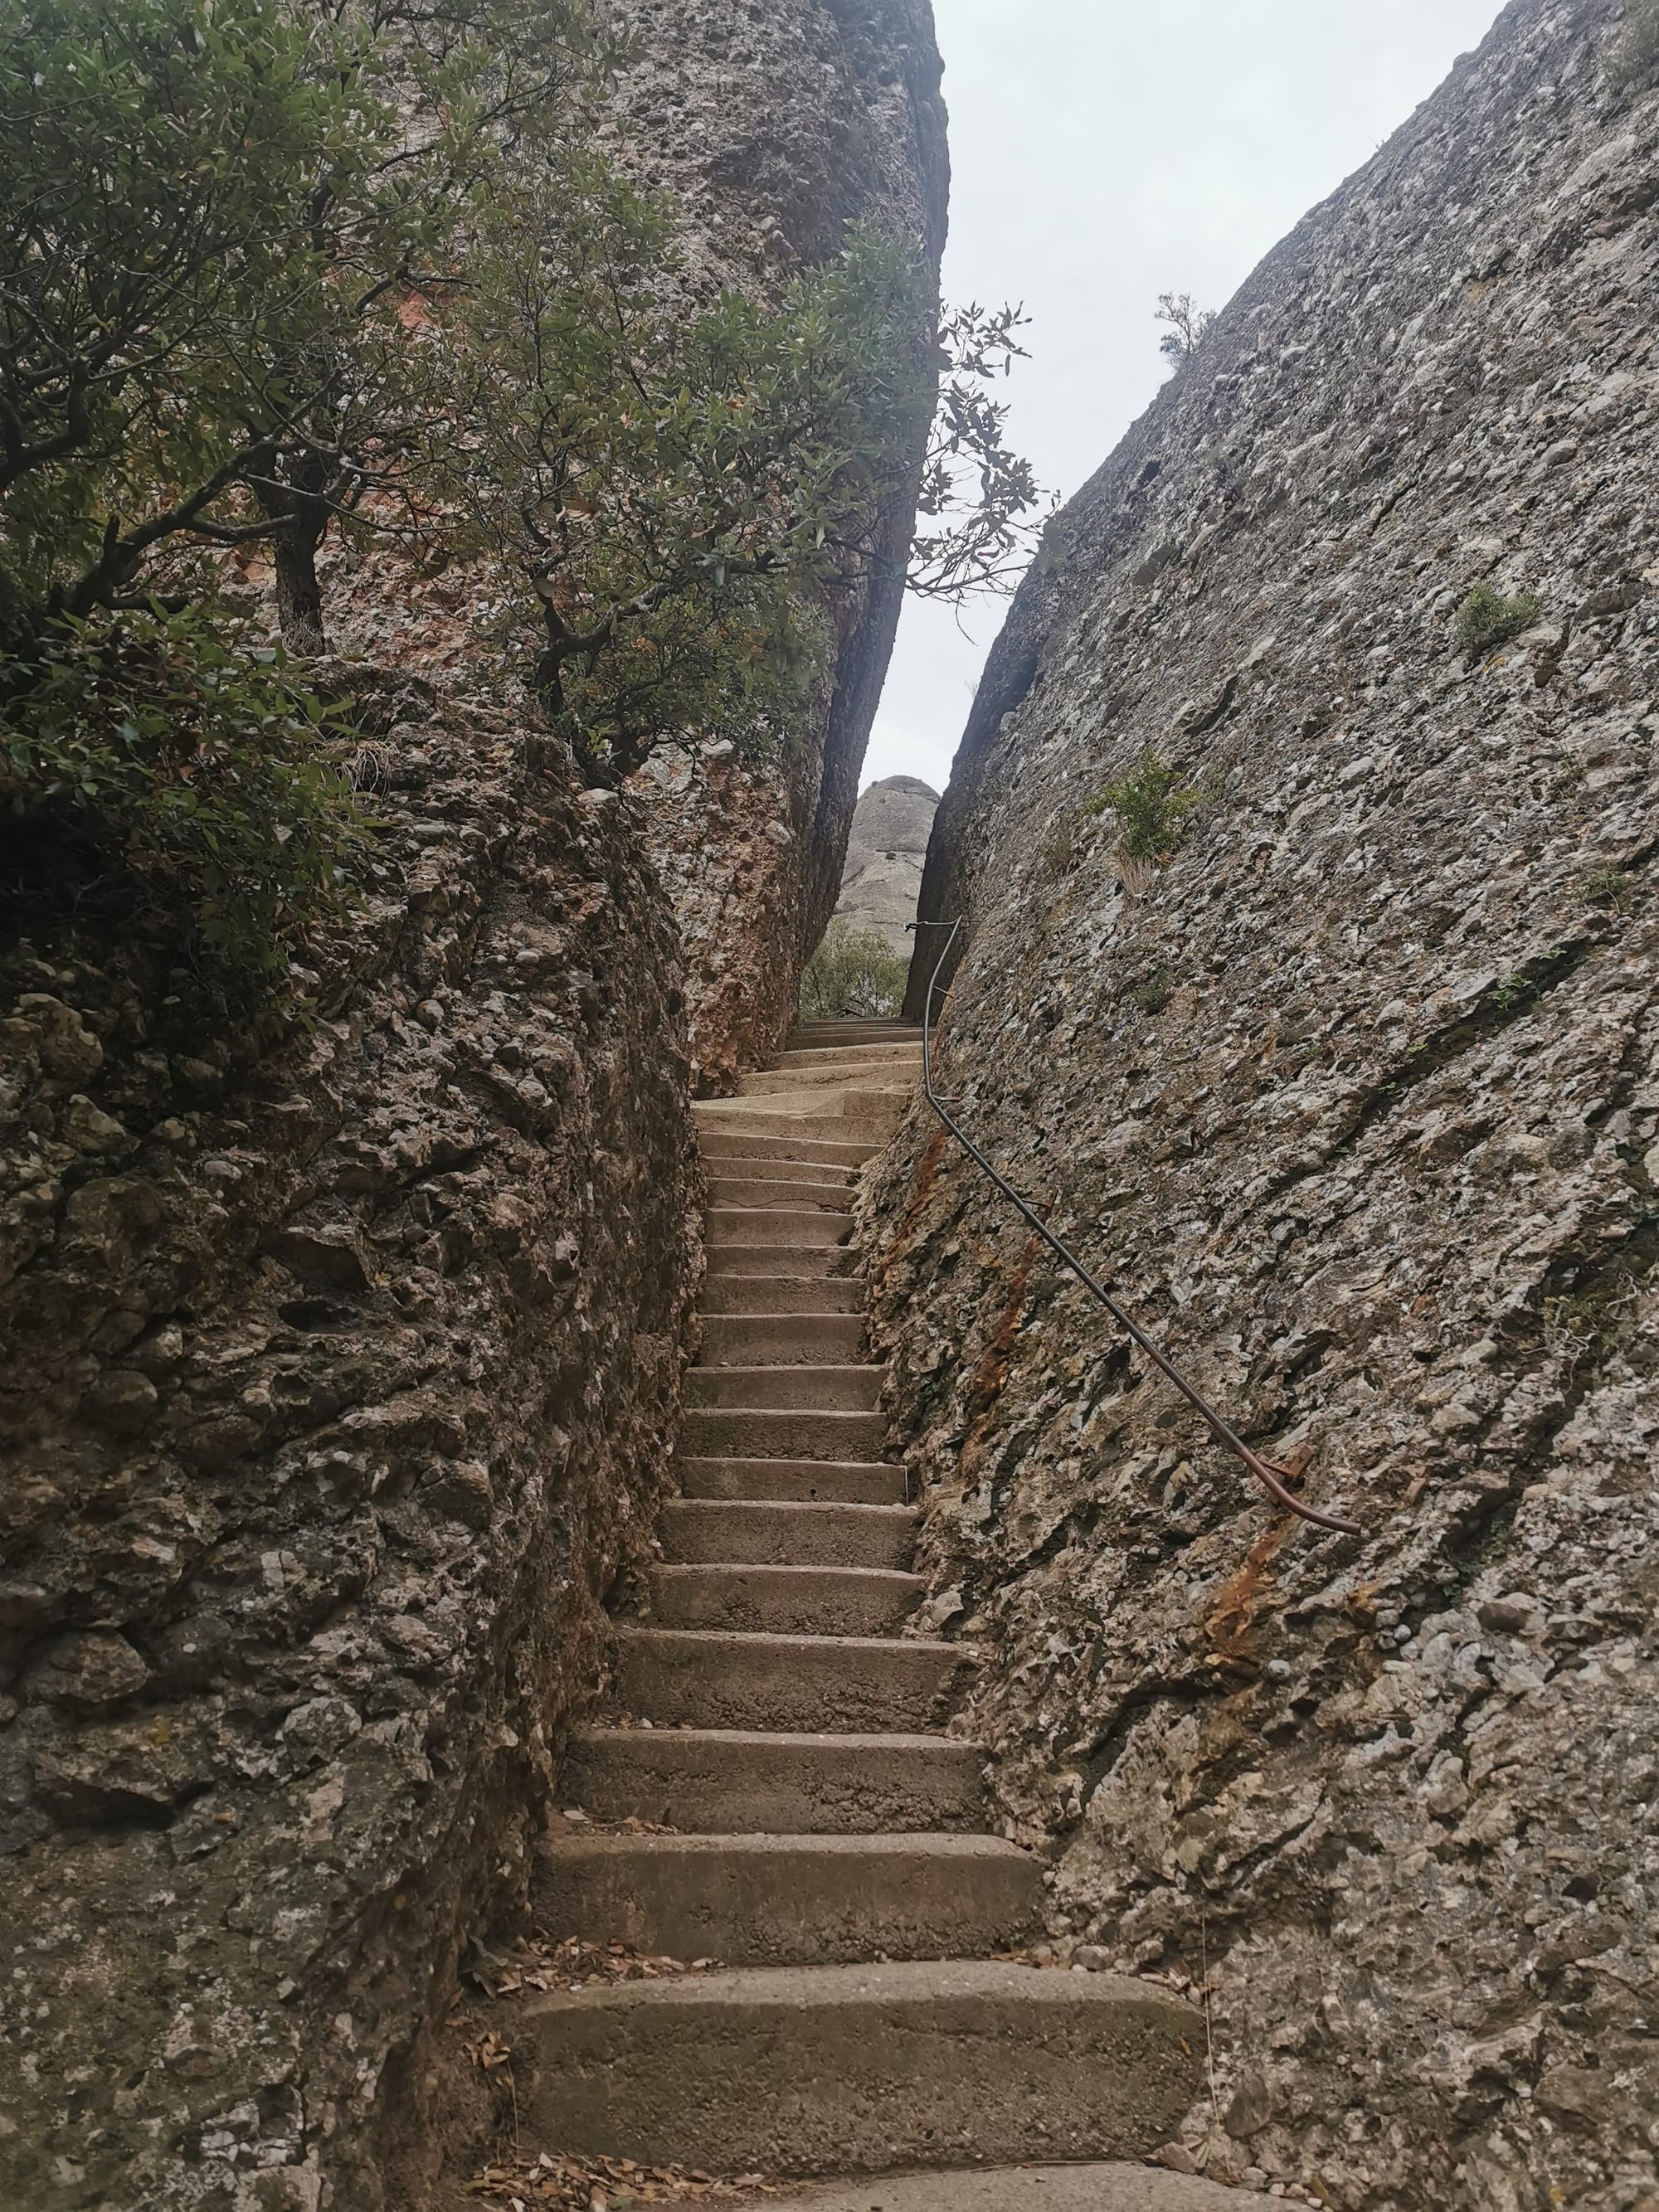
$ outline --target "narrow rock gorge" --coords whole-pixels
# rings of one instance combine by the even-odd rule
[[[1659,698],[1659,94],[1608,66],[1624,11],[1603,0],[1516,0],[1437,95],[1265,262],[1059,523],[993,654],[930,845],[922,916],[966,926],[939,1031],[940,1082],[969,1131],[1261,1449],[1364,1533],[1323,1534],[1274,1509],[919,1107],[865,1196],[861,1222],[892,1412],[923,1498],[932,1621],[981,1651],[969,1722],[989,1748],[1006,1833],[1050,1855],[1050,1935],[1100,1965],[1170,1976],[1209,2012],[1213,2074],[1176,2158],[1256,2185],[1297,2181],[1347,2212],[1443,2204],[1500,2212],[1659,2204],[1659,1795],[1655,1490],[1659,1050],[1653,886]],[[945,932],[933,928],[912,971],[913,1018]]]
[[[831,647],[814,705],[775,766],[694,745],[620,792],[586,789],[561,747],[538,741],[489,629],[491,580],[465,566],[420,568],[385,539],[365,557],[325,549],[333,651],[311,673],[349,713],[380,829],[377,888],[312,955],[314,1018],[283,1041],[191,1018],[179,975],[89,925],[43,925],[0,950],[0,1814],[7,1850],[1,2197],[21,2206],[301,2212],[419,2202],[447,2147],[428,2069],[464,1942],[523,1891],[562,1734],[605,1674],[608,1593],[645,1560],[667,1479],[702,1261],[690,1092],[725,1087],[782,1040],[807,950],[833,905],[863,750],[896,624],[904,562],[825,603]],[[775,11],[657,0],[641,9],[605,129],[646,183],[676,193],[696,284],[769,299],[792,271],[837,254],[850,220],[871,217],[938,264],[946,185],[939,68],[925,0],[810,0]],[[259,548],[235,556],[228,596],[251,623],[269,619],[270,574]],[[903,548],[912,513],[900,501],[883,541]]]
[[[1218,2206],[1235,2185],[1351,2212],[1659,2212],[1659,83],[1617,58],[1647,0],[1512,0],[1478,53],[1264,263],[1048,533],[993,653],[928,843],[906,1020],[793,1024],[802,966],[837,903],[862,760],[897,619],[922,452],[884,453],[863,566],[810,574],[818,678],[775,756],[676,722],[607,781],[505,648],[507,589],[475,542],[367,521],[324,543],[328,645],[304,662],[367,829],[361,896],[298,932],[300,1018],[236,1013],[107,898],[27,904],[12,810],[0,906],[0,2200],[37,2212],[434,2212],[458,2203],[614,2204],[660,2158],[669,2190],[816,2206]],[[940,64],[927,0],[639,0],[579,112],[618,178],[672,196],[679,251],[647,287],[658,325],[727,295],[759,314],[868,227],[937,276],[948,184]],[[914,1096],[934,976],[934,1067],[948,1110],[1304,1501],[1358,1532],[1305,1522],[1270,1500]],[[254,473],[200,566],[235,651],[274,664],[275,574]],[[848,874],[848,915],[896,931],[932,792],[895,777]],[[0,555],[0,711],[40,677],[14,584],[46,534],[25,499]],[[397,294],[411,348],[443,327],[442,274]],[[909,310],[888,398],[933,355]],[[549,561],[541,605],[596,605]],[[45,837],[83,817],[30,786]]]

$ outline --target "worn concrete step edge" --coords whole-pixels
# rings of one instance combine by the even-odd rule
[[[787,1279],[804,1279],[823,1276],[854,1285],[861,1307],[866,1293],[861,1274],[846,1272],[858,1264],[847,1245],[818,1242],[805,1245],[713,1239],[706,1245],[707,1280],[755,1274]]]
[[[902,1504],[847,1504],[837,1501],[682,1498],[666,1502],[659,1526],[665,1557],[669,1563],[684,1565],[777,1565],[907,1569],[915,1533],[915,1512]]]
[[[851,1142],[834,1137],[816,1138],[809,1133],[768,1134],[743,1127],[726,1131],[704,1121],[699,1130],[699,1146],[707,1164],[737,1159],[761,1160],[779,1165],[843,1170],[854,1182],[862,1166],[880,1147],[869,1142]]]
[[[786,1041],[785,1051],[855,1049],[866,1043],[881,1044],[906,1043],[919,1048],[922,1042],[921,1027],[907,1025],[895,1031],[882,1030],[875,1024],[850,1024],[833,1030],[821,1028],[795,1030]]]
[[[848,1235],[851,1215],[846,1212],[801,1208],[711,1205],[707,1212],[707,1234],[710,1245],[721,1243],[805,1247],[840,1244]]]
[[[694,1367],[685,1377],[684,1402],[690,1408],[758,1408],[781,1411],[805,1409],[834,1412],[868,1412],[878,1405],[885,1370],[866,1363],[830,1364],[796,1363],[755,1365],[714,1364]]]
[[[614,1696],[620,1711],[659,1728],[721,1729],[856,1734],[924,1731],[945,1718],[954,1682],[968,1656],[961,1648],[936,1639],[759,1633],[622,1626],[617,1631],[617,1668]]]
[[[750,1368],[781,1364],[811,1365],[853,1364],[863,1351],[866,1323],[860,1313],[825,1311],[756,1313],[704,1316],[701,1361],[705,1366]]]
[[[693,1115],[700,1131],[755,1137],[769,1136],[862,1148],[866,1157],[885,1147],[893,1139],[900,1116],[893,1112],[850,1114],[781,1110],[775,1099],[763,1109],[738,1101],[693,1102]]]
[[[681,1459],[678,1467],[686,1502],[724,1504],[796,1503],[894,1505],[904,1504],[905,1471],[902,1467],[882,1462],[836,1462],[817,1460],[726,1458]]]
[[[711,1254],[711,1269],[705,1280],[700,1310],[704,1316],[832,1313],[862,1317],[866,1302],[866,1288],[860,1278],[831,1273],[775,1275],[766,1270],[755,1273],[715,1271]],[[781,1255],[769,1247],[765,1256],[772,1268],[779,1264]]]
[[[747,1183],[761,1183],[786,1189],[802,1182],[838,1193],[849,1203],[856,1197],[859,1187],[858,1170],[854,1167],[828,1161],[733,1151],[704,1153],[704,1167],[711,1181],[734,1180]],[[765,1140],[756,1139],[757,1147]]]
[[[659,1565],[649,1570],[650,1621],[656,1627],[714,1629],[773,1635],[879,1637],[897,1634],[926,1593],[926,1578],[894,1570],[808,1565]]]
[[[711,1111],[698,1116],[700,1123],[720,1127],[732,1127],[738,1113],[757,1119],[772,1116],[841,1117],[847,1123],[895,1124],[905,1110],[916,1086],[910,1082],[882,1081],[873,1076],[852,1082],[839,1078],[837,1084],[773,1090],[751,1096],[743,1093],[732,1101],[708,1102]]]
[[[828,1183],[806,1176],[787,1180],[763,1176],[740,1176],[722,1171],[711,1176],[708,1185],[709,1203],[722,1209],[811,1209],[836,1215],[850,1215],[853,1192],[848,1185]],[[729,1164],[710,1163],[722,1170]]]
[[[739,1082],[738,1097],[763,1097],[781,1092],[842,1087],[851,1082],[870,1086],[893,1085],[915,1079],[921,1069],[920,1047],[857,1047],[848,1052],[825,1055],[787,1054],[775,1068],[748,1074]]]
[[[681,1445],[692,1456],[755,1458],[774,1456],[800,1460],[817,1456],[834,1461],[880,1459],[888,1443],[888,1424],[879,1412],[690,1407],[682,1415]]]
[[[752,1730],[650,1730],[599,1728],[580,1731],[571,1741],[558,1785],[558,1802],[599,1820],[644,1820],[680,1831],[835,1834],[929,1831],[982,1831],[987,1824],[982,1781],[983,1753],[967,1741],[930,1734],[838,1735]]]
[[[552,1993],[514,2007],[514,2051],[526,2061],[519,2095],[532,2134],[574,2151],[730,2172],[757,2170],[782,2175],[1032,2158],[1144,2157],[1169,2139],[1202,2085],[1202,2018],[1161,1988],[1117,1976],[1049,1972],[1000,1962],[950,1961],[745,1969]]]
[[[688,1961],[708,1957],[726,1965],[856,1963],[879,1956],[906,1959],[980,1956],[1020,1942],[1036,1926],[1044,1894],[1040,1862],[1000,1838],[943,1832],[861,1836],[616,1836],[578,1831],[547,1838],[538,1861],[534,1901],[538,1923],[556,1939],[573,1933]]]
[[[1208,2181],[1126,2162],[1066,2166],[976,2167],[927,2173],[883,2174],[873,2196],[871,2182],[828,2184],[767,2201],[766,2212],[870,2212],[876,2203],[883,2212],[1241,2212],[1240,2192]]]
[[[778,1068],[833,1065],[858,1068],[885,1057],[907,1057],[916,1065],[920,1063],[922,1040],[919,1031],[912,1036],[811,1046],[787,1046],[774,1065]]]

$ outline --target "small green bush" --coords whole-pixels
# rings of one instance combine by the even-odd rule
[[[1615,86],[1642,85],[1659,81],[1659,0],[1632,0],[1620,38],[1612,50],[1608,74]]]
[[[8,664],[0,693],[0,902],[33,916],[53,911],[132,928],[182,951],[231,996],[258,994],[285,979],[291,942],[349,903],[351,865],[363,854],[369,826],[348,781],[331,757],[335,714],[293,679],[279,649],[234,649],[197,613],[127,612],[53,624],[33,662]]]
[[[1530,592],[1508,598],[1486,581],[1476,585],[1458,605],[1456,635],[1459,649],[1467,653],[1486,652],[1525,630],[1535,622],[1541,608],[1538,598]]]
[[[902,1004],[910,964],[906,956],[895,951],[879,932],[831,923],[801,978],[800,1010],[803,1019],[816,1020],[850,1018],[883,1019],[896,1017]]]
[[[1122,851],[1132,859],[1151,862],[1169,859],[1186,841],[1203,794],[1182,781],[1179,775],[1148,745],[1136,770],[1104,787],[1086,810],[1093,815],[1113,811],[1118,818]]]
[[[1620,914],[1630,912],[1636,888],[1632,878],[1625,872],[1613,866],[1595,872],[1583,879],[1580,886],[1581,895],[1587,903],[1603,906]]]

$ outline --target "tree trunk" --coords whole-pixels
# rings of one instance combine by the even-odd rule
[[[327,651],[316,554],[326,532],[331,511],[326,465],[313,454],[303,453],[278,462],[270,477],[256,480],[253,489],[262,509],[277,525],[272,538],[277,619],[283,642],[294,653],[311,656]]]
[[[325,507],[318,517],[313,511],[313,502],[297,500],[278,530],[273,543],[277,618],[283,642],[291,651],[302,655],[319,655],[327,650],[316,555],[327,519]]]

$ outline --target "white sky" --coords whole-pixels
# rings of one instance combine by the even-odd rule
[[[1030,359],[1010,380],[1013,442],[1031,458],[1044,484],[1069,495],[1095,471],[1149,401],[1165,373],[1153,313],[1160,292],[1185,292],[1218,309],[1293,223],[1370,156],[1492,25],[1499,0],[934,0],[951,117],[953,188],[945,286],[949,300],[1026,303]],[[1004,602],[986,600],[963,613],[909,601],[862,781],[908,772],[942,789]]]

